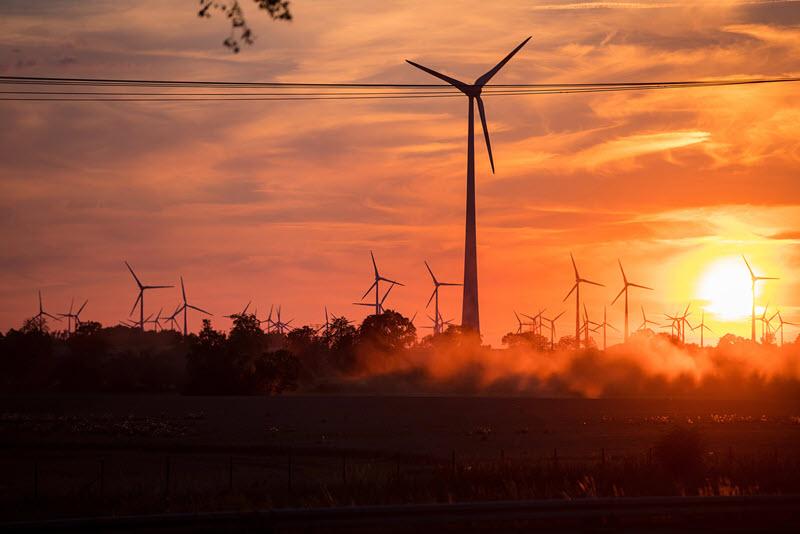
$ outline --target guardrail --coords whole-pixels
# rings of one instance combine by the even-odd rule
[[[24,532],[167,532],[198,531],[333,532],[372,531],[405,532],[432,529],[439,531],[496,531],[511,528],[541,528],[550,531],[571,531],[598,528],[609,530],[635,528],[639,531],[670,529],[700,528],[721,531],[774,531],[797,532],[800,528],[800,495],[782,496],[675,497],[488,502],[472,503],[294,509],[278,509],[250,512],[229,512],[88,518],[10,523],[0,524],[0,530]]]

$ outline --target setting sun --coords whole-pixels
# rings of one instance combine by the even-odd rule
[[[742,259],[738,257],[727,257],[715,261],[707,267],[699,282],[698,289],[698,297],[705,302],[705,309],[723,320],[732,320],[744,318],[751,314],[751,305],[752,299],[750,278]]]

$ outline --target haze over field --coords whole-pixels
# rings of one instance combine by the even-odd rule
[[[460,99],[377,101],[201,103],[0,103],[0,329],[5,330],[36,313],[36,291],[41,288],[50,311],[66,311],[71,297],[91,299],[85,318],[112,324],[125,317],[136,295],[122,261],[128,258],[145,280],[175,285],[183,273],[194,300],[215,312],[214,325],[228,328],[227,315],[254,299],[262,312],[277,302],[299,324],[323,322],[323,307],[359,321],[370,309],[352,306],[371,282],[370,248],[386,274],[407,284],[394,290],[387,306],[409,316],[422,311],[431,289],[424,258],[442,279],[460,281],[463,265],[465,102]],[[797,83],[776,85],[601,94],[485,98],[498,173],[491,175],[481,142],[476,161],[481,322],[484,340],[498,347],[502,335],[517,328],[512,311],[572,310],[562,299],[572,285],[571,250],[584,276],[606,284],[581,293],[594,320],[622,286],[616,259],[621,256],[630,279],[656,289],[630,295],[633,311],[642,303],[652,317],[682,309],[688,301],[705,308],[711,342],[727,331],[749,338],[750,284],[739,254],[746,253],[757,273],[780,277],[778,282],[757,285],[757,302],[780,308],[786,320],[800,322],[800,187],[800,112]],[[0,5],[0,75],[212,80],[431,83],[426,76],[403,62],[409,58],[460,78],[474,79],[528,34],[534,38],[492,83],[647,81],[800,75],[800,3],[791,1],[649,2],[503,2],[503,9],[487,9],[486,2],[292,2],[293,23],[274,22],[245,3],[257,41],[236,56],[219,44],[229,30],[224,18],[198,19],[195,3],[146,1],[130,5],[98,0],[76,3],[7,1]],[[445,317],[460,320],[461,291],[442,291],[441,303]],[[177,290],[149,297],[148,307],[175,307],[180,297]],[[609,321],[621,327],[620,302],[609,308]],[[568,311],[558,330],[568,335],[573,319]],[[200,316],[192,316],[189,329],[198,330]],[[799,330],[787,328],[787,340],[794,340]]]

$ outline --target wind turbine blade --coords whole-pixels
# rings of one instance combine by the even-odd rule
[[[624,283],[624,285],[628,285],[627,279],[623,268],[620,259],[618,259],[618,263],[621,271]]]
[[[88,303],[88,298],[78,310],[75,315],[77,316],[80,315],[80,314]]]
[[[753,272],[751,267],[750,267],[749,263],[744,255],[742,255],[742,257],[744,261],[751,276],[751,278],[755,278],[755,276]]]
[[[51,318],[55,320],[60,322],[62,320],[59,318],[54,316],[47,312],[43,312],[43,315]]]
[[[374,255],[372,251],[370,251],[371,258],[374,269],[375,277],[377,278],[379,277],[379,273],[374,256]]]
[[[617,301],[620,296],[624,293],[627,286],[624,286],[613,300],[611,304],[612,305]]]
[[[437,291],[438,290],[434,289],[429,299],[426,304],[426,309],[428,308],[435,295]]]
[[[461,286],[464,284],[460,283],[441,283],[438,285],[443,286]]]
[[[618,332],[619,332],[619,329],[615,327],[609,323],[605,323],[606,326]]]
[[[493,175],[495,173],[495,169],[493,160],[493,156],[491,148],[490,138],[486,119],[484,105],[481,97],[479,95],[476,99],[477,101],[479,113],[483,131],[488,154]]]
[[[183,277],[182,276],[180,277],[181,285],[182,295],[184,303],[188,302],[187,301],[186,299],[186,295]]]
[[[377,283],[377,279],[369,288],[364,294],[362,297],[362,300],[369,294],[376,285]]]
[[[429,74],[442,80],[464,92],[468,90],[469,86],[465,83],[453,78],[438,72],[422,65],[406,59],[406,62],[415,67]]]
[[[488,83],[493,76],[526,44],[533,36],[529,36],[514,49],[494,67],[480,77],[475,81],[475,85],[481,87]]]
[[[153,285],[151,286],[142,286],[143,289],[155,289],[172,288],[175,286],[171,285]]]
[[[756,275],[755,280],[779,280],[779,278],[775,277],[765,277],[757,276]]]
[[[250,305],[251,305],[252,301],[249,301],[243,310],[241,314],[241,315],[245,315],[247,311],[248,310]]]
[[[562,301],[562,302],[566,301],[569,297],[575,290],[578,286],[578,285],[577,281],[572,287],[568,294],[566,295]]]
[[[580,282],[587,283],[598,286],[602,287],[606,287],[604,285],[599,283],[584,279],[580,279]]]
[[[193,305],[189,305],[187,304],[186,306],[191,309],[193,309],[202,313],[204,313],[210,316],[213,316],[213,314],[205,310],[200,308]]]
[[[642,289],[653,290],[653,288],[637,284],[631,283],[627,284],[632,287],[640,288]]]
[[[394,286],[394,284],[392,284],[386,292],[380,302],[380,306],[382,306],[384,302],[393,288]]]
[[[558,314],[555,318],[551,319],[551,322],[554,322],[564,314],[566,310]]]
[[[140,301],[142,297],[142,292],[141,288],[138,295],[133,305],[130,314],[129,312],[129,316],[132,315]]]
[[[128,263],[129,262],[125,261],[125,264],[132,275],[135,281],[141,289],[142,285],[132,268]]]
[[[517,312],[514,309],[514,314],[519,324],[520,323],[521,325],[521,321],[519,316]]]
[[[379,279],[386,282],[393,284],[394,285],[403,286],[405,285],[401,283],[394,280],[389,279],[381,277]]]
[[[574,271],[576,280],[579,279],[579,276],[576,264],[574,258],[573,254],[570,251],[570,256]]]
[[[435,285],[438,285],[438,282],[432,271],[432,270],[427,262],[428,261],[424,261],[426,267]]]

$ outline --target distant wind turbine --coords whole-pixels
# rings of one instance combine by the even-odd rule
[[[182,294],[183,303],[179,310],[183,312],[183,334],[185,338],[188,334],[187,321],[188,308],[194,310],[210,316],[214,316],[210,312],[188,303],[186,293],[183,277],[180,277]]]
[[[427,261],[424,261],[425,265],[431,277],[434,284],[434,289],[426,305],[426,309],[430,305],[431,301],[435,299],[435,316],[439,317],[440,313],[439,304],[439,288],[449,286],[461,286],[462,284],[455,283],[439,282],[433,272]],[[436,322],[437,328],[434,329],[434,334],[441,333],[441,326],[438,320]]]
[[[619,332],[619,330],[607,321],[607,308],[604,306],[603,322],[598,324],[597,325],[595,331],[596,331],[602,328],[603,332],[603,349],[605,352],[607,345],[607,335],[606,328],[609,327],[615,331]]]
[[[784,325],[800,326],[800,323],[797,323],[785,321],[782,318],[780,311],[777,311],[776,314],[778,317],[779,322],[779,326],[775,329],[780,331],[780,343],[782,347],[784,343],[783,331],[784,333]]]
[[[171,288],[175,286],[169,285],[143,285],[132,268],[126,260],[125,264],[136,282],[139,292],[136,300],[131,310],[130,314],[132,314],[138,303],[140,308],[140,319],[139,323],[141,331],[144,331],[145,318],[144,315],[144,295],[146,290]]]
[[[565,302],[574,291],[576,295],[576,309],[575,332],[575,337],[576,349],[580,349],[580,332],[581,328],[580,315],[580,284],[585,283],[602,287],[606,287],[604,285],[596,282],[581,278],[578,271],[573,255],[570,253],[572,264],[574,270],[575,282],[568,294],[567,294],[563,300]]]
[[[74,298],[72,299],[70,305],[69,312],[63,314],[59,314],[59,316],[68,318],[68,325],[67,332],[70,333],[76,332],[81,323],[80,318],[80,314],[88,303],[88,300],[85,301],[76,312],[73,313]]]
[[[555,326],[555,322],[566,312],[562,310],[558,315],[551,319],[545,318],[543,317],[542,319],[549,322],[550,324],[549,328],[550,332],[551,350],[554,350],[554,345],[555,333],[556,329]]]
[[[231,319],[236,319],[240,317],[242,317],[246,315],[250,305],[251,305],[252,301],[248,301],[247,305],[245,306],[241,312],[237,313],[233,313],[228,315],[224,315],[223,317]]]
[[[45,317],[48,317],[60,322],[62,320],[57,317],[52,315],[44,310],[42,301],[41,290],[38,293],[39,306],[39,310],[37,314],[33,318],[36,322],[39,328],[42,328],[45,323]]]
[[[628,289],[631,287],[652,290],[652,288],[645,286],[629,282],[627,278],[620,260],[618,258],[618,262],[623,279],[623,287],[612,302],[611,305],[615,303],[624,292],[625,297],[624,300],[624,341],[627,342],[629,337],[628,306]]]
[[[700,331],[700,347],[703,348],[704,346],[704,330],[708,330],[711,334],[714,331],[704,323],[704,310],[701,310],[701,319],[699,323],[692,328],[693,331],[699,329]]]
[[[374,289],[375,297],[374,307],[375,309],[375,315],[380,315],[382,312],[382,304],[385,300],[389,292],[394,285],[404,286],[404,284],[384,277],[380,274],[372,250],[370,254],[374,271],[374,280],[372,284],[364,294],[362,300]],[[382,281],[392,284],[382,299],[380,296],[380,283]],[[360,303],[354,303],[358,305],[368,305],[372,306],[372,304]]]
[[[491,79],[532,37],[528,37],[494,67],[475,80],[474,84],[468,84],[411,61],[407,60],[409,64],[425,72],[450,84],[469,98],[468,123],[466,214],[465,256],[461,326],[480,335],[477,260],[475,190],[474,109],[477,104],[491,167],[494,174],[494,165],[484,106],[481,96],[482,89]]]
[[[749,263],[744,255],[742,257],[746,265],[750,275],[751,281],[752,302],[751,303],[751,341],[756,342],[756,329],[755,322],[756,324],[755,305],[755,294],[756,282],[766,280],[777,280],[779,279],[774,277],[756,276],[754,273]]]
[[[654,321],[647,319],[643,306],[641,306],[641,309],[643,321],[641,325],[639,326],[637,330],[643,330],[647,329],[647,324],[657,325],[658,323]]]

